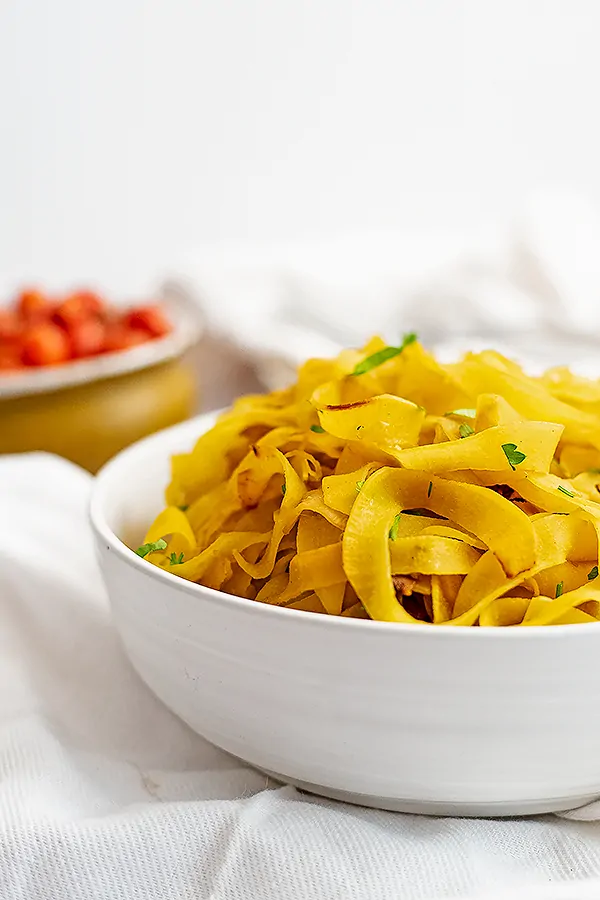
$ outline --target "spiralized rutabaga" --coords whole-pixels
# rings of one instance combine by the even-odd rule
[[[346,350],[335,360],[309,360],[301,369],[294,387],[266,395],[241,397],[196,444],[192,452],[174,456],[166,508],[155,520],[138,552],[153,564],[186,579],[254,601],[322,613],[394,622],[492,626],[591,623],[600,620],[598,549],[600,530],[600,383],[580,379],[563,368],[530,378],[517,364],[492,351],[469,355],[452,366],[439,364],[411,335],[395,349],[374,338],[362,351]]]

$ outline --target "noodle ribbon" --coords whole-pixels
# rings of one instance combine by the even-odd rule
[[[600,583],[597,579],[600,539],[600,384],[555,367],[539,377],[528,376],[518,364],[493,351],[468,354],[455,364],[441,364],[411,336],[392,348],[376,337],[361,350],[345,350],[335,360],[310,360],[301,367],[296,384],[283,391],[240,398],[189,451],[172,457],[166,507],[151,524],[140,552],[146,561],[180,577],[255,601],[321,614],[404,623],[428,622],[436,626],[522,627],[594,623],[600,620]]]

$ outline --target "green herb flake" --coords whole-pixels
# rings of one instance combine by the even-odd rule
[[[575,494],[566,488],[562,485],[559,485],[557,489],[562,493],[569,497],[570,498],[574,498]]]
[[[457,409],[445,413],[445,417],[452,416],[460,416],[468,418],[476,418],[476,409]]]
[[[170,566],[181,565],[184,560],[184,553],[182,552],[178,555],[172,551],[169,558]]]
[[[150,542],[143,545],[138,548],[135,553],[142,558],[144,558],[149,554],[157,551],[166,549],[167,545],[165,540],[161,538],[154,542]]]
[[[430,498],[432,493],[433,486],[433,482],[431,481],[430,480],[427,493],[427,497]]]
[[[408,333],[404,335],[401,346],[388,346],[367,357],[355,366],[354,370],[350,374],[354,376],[365,374],[389,360],[401,354],[405,348],[416,341],[417,337],[416,333]]]
[[[181,505],[177,508],[183,512],[185,512],[189,509],[189,505],[187,504],[183,504],[185,505]]]
[[[469,425],[463,422],[459,427],[459,433],[461,438],[467,438],[475,433],[473,428]]]
[[[389,539],[393,541],[397,539],[400,519],[401,517],[401,513],[398,513],[394,518],[393,523],[389,531]]]
[[[518,450],[516,443],[506,443],[501,446],[511,468],[515,470],[517,465],[523,462],[527,458],[525,454]]]
[[[285,496],[286,492],[286,483],[284,482],[281,489],[282,494]]]
[[[319,425],[311,425],[310,428],[311,431],[318,434],[322,434],[325,433],[325,429]]]
[[[599,572],[598,567],[596,564],[590,571],[587,576],[587,580],[589,581],[593,580],[598,577]]]
[[[555,594],[555,598],[557,599],[561,597],[563,593],[564,582],[560,581],[556,586]]]
[[[362,479],[364,480],[357,481],[356,484],[356,490],[359,491],[361,490],[364,485],[366,481],[366,479]]]

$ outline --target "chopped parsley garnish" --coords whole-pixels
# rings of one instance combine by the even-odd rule
[[[185,505],[181,505],[177,508],[183,512],[185,512],[189,509],[189,505],[187,504],[183,504]]]
[[[311,431],[318,434],[322,434],[325,433],[325,429],[319,425],[311,425],[310,428]]]
[[[427,497],[430,498],[431,496],[432,491],[433,487],[433,482],[431,481],[430,480],[427,493]]]
[[[575,498],[575,494],[566,488],[562,485],[558,485],[558,491],[559,491],[567,496],[571,498]]]
[[[398,535],[398,531],[401,514],[402,513],[398,513],[394,518],[393,523],[389,531],[389,540],[396,540]]]
[[[139,556],[144,558],[150,553],[166,549],[168,543],[163,539],[161,538],[156,541],[147,543],[139,547],[135,552]]]
[[[389,360],[401,354],[405,348],[416,341],[417,337],[416,333],[409,333],[404,336],[400,346],[387,346],[367,357],[355,366],[354,370],[350,374],[354,376],[365,374],[375,368]]]
[[[361,490],[364,485],[366,481],[366,479],[362,479],[364,480],[357,481],[356,484],[356,490],[359,491]]]
[[[183,563],[184,558],[184,554],[182,551],[178,556],[176,553],[172,552],[170,555],[169,561],[171,566],[179,565]]]
[[[598,572],[598,567],[596,564],[590,571],[587,576],[588,581],[594,580],[594,579],[598,577],[599,571]]]
[[[562,596],[563,592],[564,582],[560,581],[556,586],[555,594],[555,598],[557,599]]]
[[[470,418],[476,418],[476,409],[456,409],[445,413],[445,416],[460,416]]]
[[[506,443],[502,445],[502,449],[512,469],[515,470],[517,465],[523,462],[527,458],[525,454],[518,450],[516,443]]]
[[[286,492],[286,484],[285,481],[282,485],[281,491],[284,496],[285,496]]]
[[[474,429],[469,425],[463,422],[459,427],[459,433],[461,438],[465,438],[470,436],[474,434]]]

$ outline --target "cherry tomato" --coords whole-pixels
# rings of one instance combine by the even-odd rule
[[[50,317],[53,308],[53,305],[41,291],[32,289],[22,291],[17,300],[16,308],[18,315],[29,323],[40,322]]]
[[[103,351],[105,344],[105,325],[97,318],[88,318],[74,323],[69,327],[68,332],[71,348],[71,355],[76,358],[90,357],[98,354]]]
[[[148,304],[123,312],[107,305],[96,292],[84,290],[72,292],[58,303],[50,300],[41,290],[27,289],[20,293],[12,309],[0,308],[0,369],[4,370],[26,366],[54,365],[70,359],[90,358],[100,353],[123,351],[169,333],[171,325],[160,307],[155,304]]]
[[[98,294],[89,290],[81,290],[73,293],[70,299],[77,300],[89,315],[102,316],[106,311],[106,304]]]
[[[21,324],[15,310],[0,308],[0,344],[12,342],[19,338],[21,331]]]
[[[135,308],[128,313],[126,317],[126,321],[131,327],[145,331],[153,337],[160,337],[166,335],[171,329],[170,325],[165,315],[160,307],[156,305],[148,305]]]
[[[147,342],[148,334],[139,329],[130,328],[122,322],[116,322],[107,326],[104,348],[106,352],[114,352],[127,349]]]
[[[21,348],[17,345],[12,346],[0,346],[0,371],[7,371],[22,368],[21,355]]]
[[[70,357],[70,345],[68,337],[58,325],[49,322],[34,326],[26,334],[23,339],[22,360],[25,365],[34,366],[52,365],[64,362]]]
[[[105,309],[104,305],[100,299],[94,294],[90,292],[80,292],[71,295],[61,302],[57,307],[53,315],[53,321],[60,325],[68,330],[71,325],[92,317],[100,317]]]

